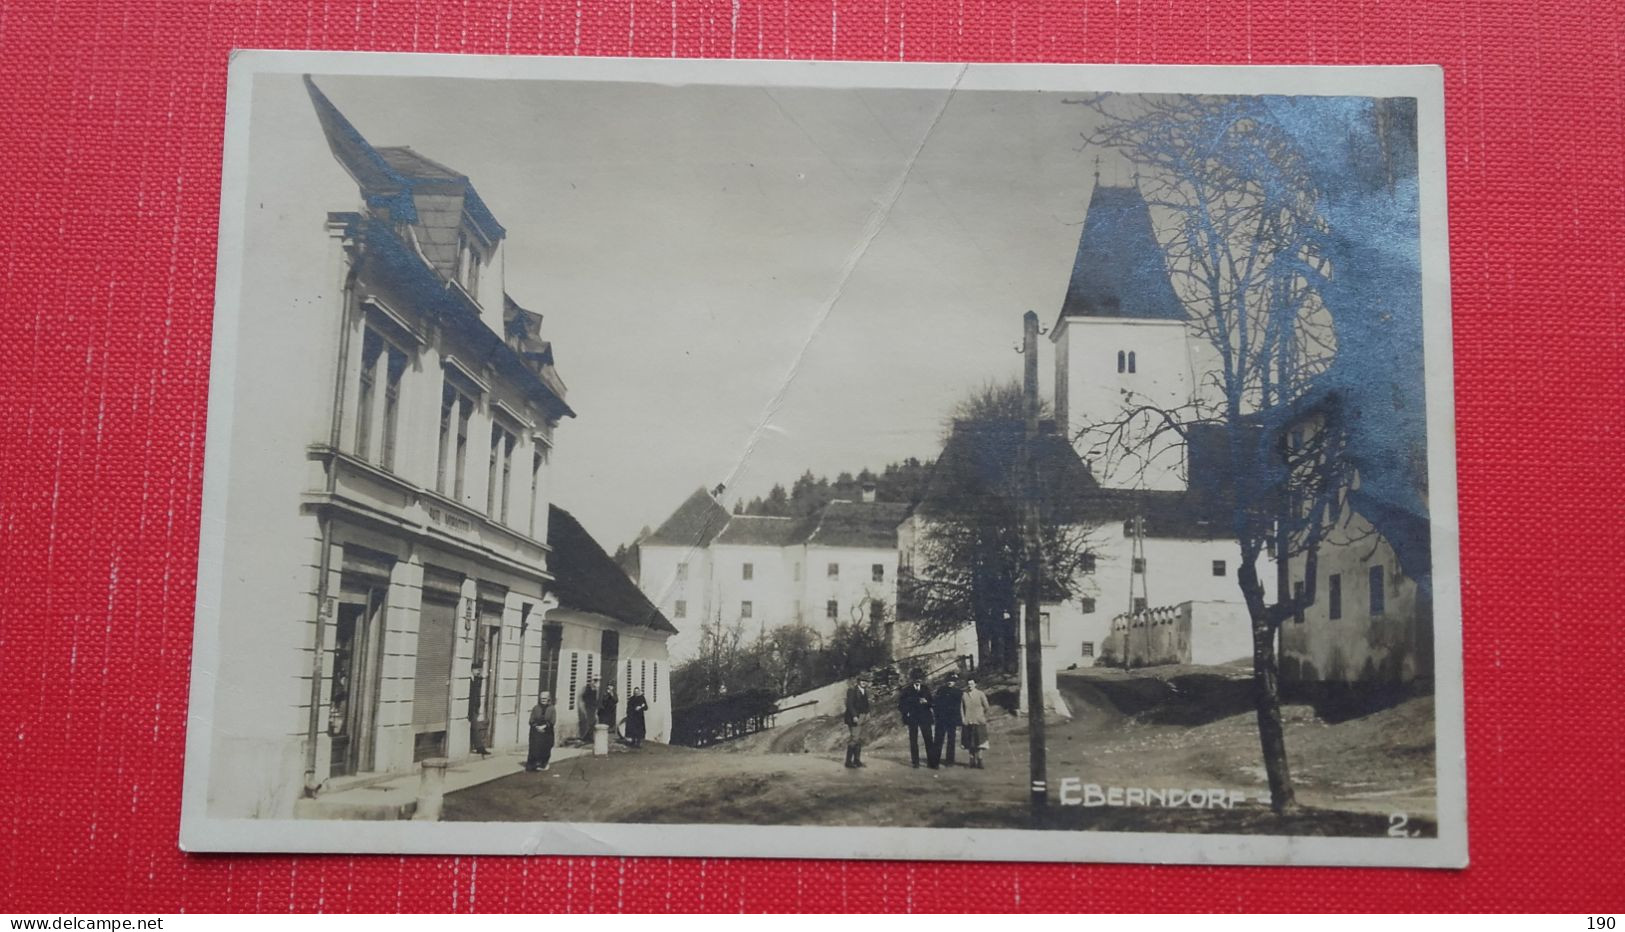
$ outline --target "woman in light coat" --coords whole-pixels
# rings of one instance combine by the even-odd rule
[[[961,715],[965,746],[970,756],[970,767],[983,768],[982,752],[988,747],[987,717],[990,705],[985,694],[978,689],[975,679],[968,679],[961,701]]]

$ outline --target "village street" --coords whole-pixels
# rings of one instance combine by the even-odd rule
[[[1389,813],[1404,813],[1407,831],[1433,834],[1432,699],[1421,697],[1364,717],[1333,723],[1318,719],[1307,705],[1283,708],[1301,811],[1282,820],[1257,800],[1265,787],[1244,669],[1175,667],[1151,671],[1082,670],[1064,672],[1057,678],[1075,717],[1050,724],[1048,746],[1053,828],[1362,835],[1385,835],[1394,821]],[[1022,720],[1002,709],[994,716],[986,769],[950,768],[911,768],[906,734],[883,703],[864,753],[866,769],[849,771],[841,765],[844,731],[838,722],[819,718],[703,750],[658,745],[563,761],[544,773],[518,773],[446,796],[444,818],[450,820],[550,820],[680,823],[981,827],[1028,827],[1026,729]],[[1242,791],[1247,799],[1231,808],[1058,805],[1061,781],[1071,776],[1084,786]],[[1082,788],[1068,794],[1081,801]]]

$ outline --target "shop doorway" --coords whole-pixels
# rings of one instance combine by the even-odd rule
[[[383,625],[386,588],[346,582],[341,589],[336,611],[332,672],[328,699],[329,711],[328,730],[331,741],[330,772],[331,776],[348,776],[375,769],[376,722],[383,653]]]
[[[472,753],[487,753],[491,748],[494,714],[497,699],[501,636],[500,615],[489,616],[482,606],[479,634],[475,641],[470,688],[470,749]]]

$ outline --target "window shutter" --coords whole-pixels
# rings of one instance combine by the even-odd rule
[[[446,729],[449,721],[450,683],[456,613],[456,603],[434,598],[427,593],[420,610],[415,666],[413,705],[413,723],[416,734]]]

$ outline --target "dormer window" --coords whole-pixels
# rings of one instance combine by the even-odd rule
[[[458,283],[472,296],[477,296],[479,270],[481,262],[480,254],[468,230],[459,231],[456,275]]]

